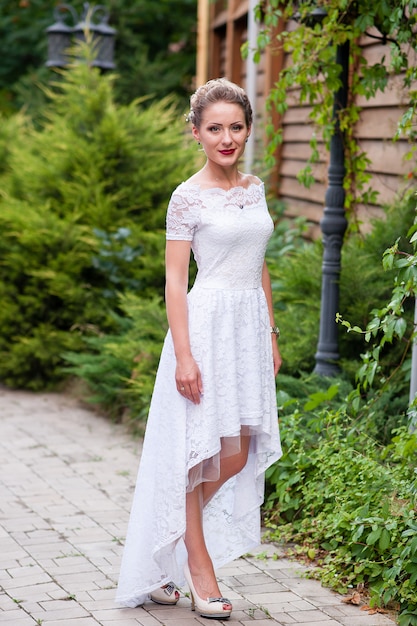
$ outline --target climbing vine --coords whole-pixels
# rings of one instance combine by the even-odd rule
[[[247,43],[243,48],[243,55],[253,54],[255,61],[259,61],[263,50],[268,47],[275,53],[281,50],[290,56],[291,62],[282,70],[267,99],[268,109],[283,116],[289,105],[289,99],[296,95],[300,103],[311,106],[310,118],[314,129],[310,142],[311,151],[305,167],[298,174],[298,180],[308,188],[314,181],[313,165],[319,160],[319,144],[322,140],[327,147],[334,129],[335,120],[332,114],[335,93],[341,87],[340,66],[336,61],[336,48],[349,41],[350,63],[349,96],[347,106],[338,113],[338,123],[344,134],[346,175],[344,181],[346,196],[345,207],[353,211],[358,203],[375,203],[377,194],[370,186],[369,158],[356,140],[354,130],[360,114],[360,108],[357,104],[357,95],[370,99],[379,91],[384,93],[391,75],[398,75],[408,101],[406,110],[399,122],[397,132],[393,139],[406,138],[410,145],[408,159],[412,162],[417,131],[417,62],[417,0],[307,0],[283,2],[279,0],[269,0],[259,3],[255,15],[261,24],[256,50],[249,50]],[[365,58],[361,44],[368,37],[381,39],[387,48],[385,54],[372,64]],[[271,121],[267,126],[268,142],[268,165],[273,166],[277,146],[283,141],[282,130]],[[416,164],[411,162],[409,177],[416,174]],[[277,28],[281,22],[285,28]]]

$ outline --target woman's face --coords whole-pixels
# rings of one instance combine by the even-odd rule
[[[245,143],[250,133],[250,128],[246,124],[244,110],[239,104],[221,101],[208,105],[204,111],[199,129],[193,126],[193,135],[197,141],[201,143],[207,157],[207,159],[223,167],[227,167],[235,165],[244,152],[245,147]]]

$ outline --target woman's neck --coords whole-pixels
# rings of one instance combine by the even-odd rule
[[[202,171],[202,173],[207,181],[213,183],[213,185],[228,190],[234,187],[241,185],[243,176],[239,171],[237,167],[229,168],[231,169],[219,168],[213,168],[206,164]]]

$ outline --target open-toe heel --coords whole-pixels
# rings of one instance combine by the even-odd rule
[[[165,605],[176,605],[180,597],[179,593],[176,589],[175,585],[171,580],[170,582],[161,587],[154,590],[150,593],[150,597],[152,601],[158,604]]]
[[[197,610],[201,617],[220,619],[225,619],[230,617],[232,610],[232,603],[227,599],[222,597],[202,599],[198,595],[195,590],[188,564],[187,562],[184,567],[184,575],[190,589],[191,599],[191,606],[192,610]]]

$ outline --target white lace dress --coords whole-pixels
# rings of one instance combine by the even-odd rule
[[[218,188],[203,190],[197,185],[182,183],[172,195],[167,214],[167,239],[191,241],[198,268],[196,280],[188,295],[189,327],[192,352],[201,370],[204,392],[199,406],[178,394],[175,381],[175,359],[171,333],[167,334],[162,352],[149,414],[138,476],[122,561],[116,600],[119,605],[133,607],[142,604],[152,590],[173,579],[178,585],[184,581],[182,571],[186,556],[184,541],[186,492],[199,482],[218,478],[219,457],[238,451],[241,430],[252,435],[248,462],[243,470],[223,486],[204,509],[204,529],[207,545],[216,569],[260,544],[260,506],[264,500],[264,470],[281,456],[269,316],[261,280],[265,249],[274,227],[267,209],[263,184],[258,181],[247,188],[237,187],[227,192]]]

